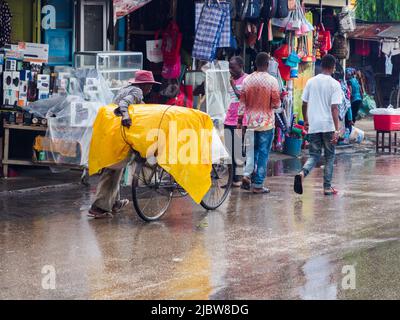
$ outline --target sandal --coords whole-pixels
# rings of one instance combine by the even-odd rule
[[[243,189],[249,191],[251,188],[251,179],[248,177],[243,177],[242,180],[241,189]]]
[[[298,194],[302,195],[303,193],[302,176],[299,174],[298,173],[295,177],[294,182],[294,192],[296,192]]]
[[[130,201],[128,199],[125,199],[121,200],[117,200],[112,209],[112,213],[118,213],[124,208],[129,205]]]
[[[112,213],[101,209],[96,207],[92,207],[88,212],[87,216],[96,219],[113,218],[113,217]]]
[[[328,196],[337,195],[338,193],[338,191],[332,187],[328,189],[325,189],[324,191],[324,195]]]
[[[270,193],[270,190],[268,188],[264,187],[260,188],[253,188],[253,193],[256,194],[266,194]]]

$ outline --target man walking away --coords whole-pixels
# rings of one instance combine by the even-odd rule
[[[310,142],[309,151],[310,157],[299,174],[295,176],[294,191],[299,194],[303,194],[303,181],[317,164],[321,157],[322,149],[324,149],[324,154],[326,162],[324,169],[324,182],[323,186],[325,195],[333,195],[338,193],[331,185],[335,155],[335,146],[339,137],[339,105],[342,101],[342,92],[340,84],[331,76],[335,70],[335,64],[336,60],[334,56],[328,54],[323,57],[322,62],[322,73],[310,79],[307,83],[302,96],[303,104],[302,109],[304,118],[305,126],[308,130]]]
[[[267,174],[267,166],[270,152],[274,138],[275,118],[274,109],[279,108],[281,104],[279,86],[277,80],[267,72],[269,63],[270,57],[266,52],[260,52],[256,58],[256,66],[257,70],[250,75],[244,80],[241,97],[241,106],[239,110],[239,126],[243,121],[243,116],[248,129],[254,131],[254,157],[247,158],[245,174],[250,164],[255,169],[253,178],[249,175],[243,177],[243,186],[252,184],[253,192],[257,194],[269,193],[271,191],[263,185]]]

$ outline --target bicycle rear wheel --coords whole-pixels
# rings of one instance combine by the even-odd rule
[[[151,165],[146,162],[144,163],[138,163],[135,172],[132,184],[132,198],[134,207],[140,218],[147,222],[158,220],[167,212],[172,198],[174,185],[173,178],[158,165]]]
[[[214,210],[221,206],[229,195],[232,186],[233,180],[233,168],[231,164],[227,164],[222,159],[219,163],[213,164],[212,168],[211,177],[212,184],[210,189],[203,199],[201,204],[205,209],[210,210]]]

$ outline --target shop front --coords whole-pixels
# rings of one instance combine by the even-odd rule
[[[343,43],[348,31],[354,28],[354,20],[351,12],[345,10],[348,1],[283,1],[283,8],[275,10],[261,6],[265,1],[252,1],[250,7],[245,6],[246,1],[139,0],[135,1],[113,0],[83,0],[79,1],[44,0],[26,2],[21,14],[32,15],[30,28],[25,26],[12,31],[11,43],[37,41],[41,50],[47,51],[47,60],[30,74],[35,77],[35,95],[27,94],[26,102],[21,102],[22,109],[37,100],[45,100],[55,94],[69,92],[75,82],[73,74],[67,67],[90,67],[96,69],[107,87],[114,95],[138,69],[149,69],[162,84],[146,102],[171,104],[200,109],[210,114],[216,123],[223,123],[230,96],[228,61],[233,55],[241,55],[245,62],[245,70],[248,74],[254,70],[254,61],[258,52],[265,51],[271,53],[270,71],[279,81],[282,93],[282,107],[277,115],[277,131],[274,144],[275,151],[284,151],[285,140],[289,138],[298,140],[300,146],[305,144],[299,97],[307,79],[317,73],[321,57],[327,53],[334,53],[339,59],[342,67],[348,54],[334,43]],[[15,100],[3,100],[7,125],[29,125],[29,117],[9,116],[14,113]],[[16,61],[16,72],[24,73],[24,66],[31,68],[32,64],[22,60],[19,65],[16,57],[4,55],[4,60]],[[12,146],[6,151],[21,149],[26,151],[25,157],[31,157],[33,142],[31,137],[26,145]],[[97,87],[93,86],[89,89],[89,96],[95,96]],[[35,119],[35,123],[43,124],[45,129],[46,119]],[[14,94],[18,90],[7,87],[7,94]],[[8,51],[19,51],[17,47],[11,47]],[[19,97],[24,97],[25,92],[21,89]],[[110,52],[116,48],[125,52]],[[294,152],[285,150],[292,154],[298,154],[298,150]]]

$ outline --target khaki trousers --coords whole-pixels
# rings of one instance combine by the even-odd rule
[[[121,181],[123,174],[125,168],[131,160],[132,156],[131,155],[119,163],[108,168],[105,168],[101,174],[100,179],[98,183],[95,197],[95,201],[93,202],[92,207],[96,207],[106,211],[111,211],[115,203],[120,200],[120,187]]]

